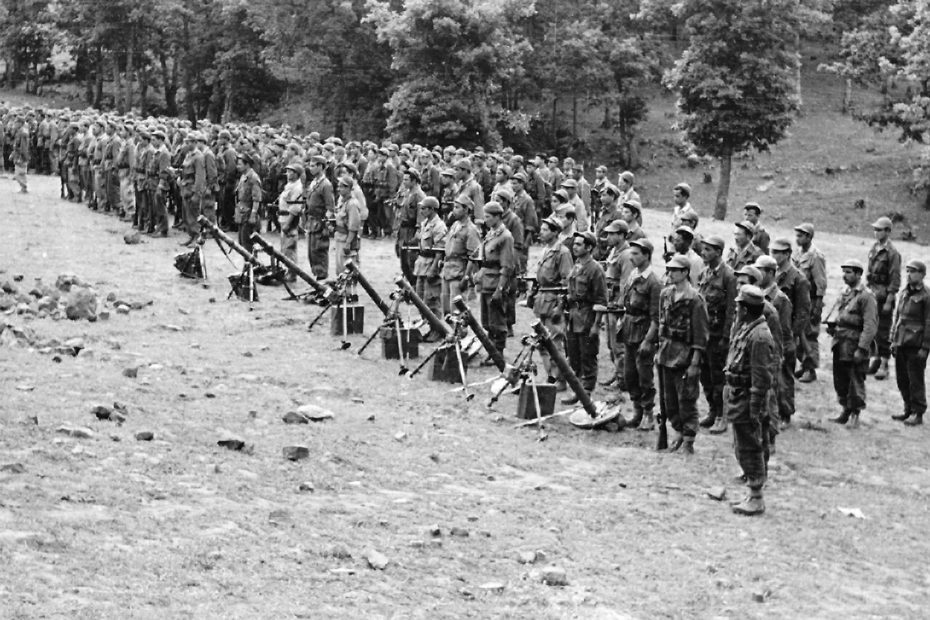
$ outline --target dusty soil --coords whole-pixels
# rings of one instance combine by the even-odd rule
[[[832,426],[824,418],[836,414],[828,364],[816,384],[799,389],[797,423],[779,438],[762,518],[740,518],[704,491],[724,485],[728,498],[740,495],[730,436],[699,436],[694,459],[653,452],[654,435],[635,432],[581,432],[558,420],[546,425],[547,440],[540,442],[535,429],[514,429],[515,397],[505,398],[489,412],[487,388],[469,404],[447,384],[397,377],[397,363],[382,360],[376,345],[361,360],[353,353],[364,338],[354,335],[352,351],[339,351],[326,321],[311,334],[305,328],[316,307],[281,301],[282,290],[262,287],[260,304],[227,301],[225,275],[234,271],[215,246],[208,246],[208,286],[180,279],[173,266],[178,237],[128,247],[123,241],[124,224],[60,199],[53,179],[32,177],[30,195],[17,195],[12,180],[1,180],[0,282],[24,274],[23,286],[71,272],[92,283],[99,293],[155,302],[149,307],[94,323],[6,316],[0,319],[32,328],[42,338],[82,337],[88,351],[59,361],[32,349],[0,347],[0,465],[22,464],[0,470],[0,598],[5,618],[503,617],[581,618],[672,617],[922,617],[930,590],[926,535],[930,492],[924,428],[908,429],[888,418],[901,407],[892,381],[869,382],[869,407],[858,432]],[[389,242],[364,242],[362,268],[384,295],[397,268]],[[866,255],[867,239],[822,235],[816,240],[827,252],[834,291],[841,258]],[[281,416],[306,403],[332,410],[335,419],[307,425],[284,425]],[[90,407],[118,401],[129,408],[124,425],[95,419]],[[564,569],[569,585],[547,586],[539,577],[550,564]],[[290,444],[309,447],[310,458],[290,463],[281,454]],[[55,432],[63,424],[88,427],[94,436],[78,439]],[[237,453],[216,444],[232,433],[251,447]],[[665,228],[667,214],[650,212],[647,229]],[[390,560],[382,571],[368,566],[371,550]],[[377,325],[376,308],[366,300],[368,331]],[[531,313],[520,309],[518,333],[527,332]],[[845,516],[840,508],[859,508],[865,519]],[[535,563],[521,564],[520,555],[538,551]],[[905,258],[918,255],[918,246],[902,245]],[[139,431],[152,431],[154,441],[136,441]],[[709,224],[708,229],[729,234],[729,225]],[[472,381],[492,375],[474,368]]]

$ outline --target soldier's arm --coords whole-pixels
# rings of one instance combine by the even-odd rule
[[[733,323],[736,305],[735,299],[737,294],[737,285],[736,278],[732,273],[728,272],[728,277],[724,280],[725,290],[725,317],[723,329],[724,337],[728,337],[731,331]]]
[[[796,278],[797,283],[795,289],[795,293],[793,301],[794,318],[793,329],[793,334],[796,336],[806,333],[806,327],[810,321],[811,303],[810,284],[806,278],[801,276]]]
[[[692,304],[692,314],[691,318],[692,330],[692,336],[691,349],[692,353],[691,362],[691,367],[697,367],[699,368],[704,350],[706,350],[709,328],[709,319],[703,299],[697,296]]]
[[[812,288],[812,297],[824,297],[827,287],[827,283],[825,259],[822,256],[816,255],[812,258],[811,270]]]
[[[566,285],[573,266],[573,262],[569,251],[566,248],[566,251],[560,253],[560,256],[558,268],[561,283]]]
[[[863,326],[858,345],[860,349],[869,350],[872,343],[877,333],[878,325],[878,312],[877,303],[874,295],[869,294],[863,297]]]
[[[889,269],[890,271],[890,276],[887,289],[888,297],[887,303],[891,303],[899,290],[901,285],[901,254],[896,250],[891,252]]]
[[[922,351],[930,351],[930,297],[924,299],[923,310],[923,343],[921,347]]]
[[[661,286],[657,280],[653,280],[648,286],[649,306],[648,314],[650,319],[650,325],[644,338],[644,342],[653,345],[657,342],[660,315],[661,293]]]
[[[765,408],[766,394],[773,384],[772,370],[775,356],[774,343],[771,336],[762,337],[752,334],[748,344],[750,363],[750,410],[753,415],[761,415]]]
[[[321,183],[320,189],[324,203],[326,213],[331,214],[334,210],[335,204],[335,200],[332,186],[328,183]]]
[[[591,287],[591,300],[594,305],[607,305],[607,292],[606,279],[603,270],[599,268],[595,268],[593,277],[590,285]]]
[[[525,231],[528,234],[538,231],[539,229],[538,217],[536,211],[535,206],[531,201],[527,201],[525,212],[526,213],[524,225]]]

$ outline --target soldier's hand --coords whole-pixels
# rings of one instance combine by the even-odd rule
[[[686,378],[690,379],[694,379],[700,375],[700,366],[693,363],[689,365],[685,374]]]
[[[492,301],[496,302],[497,303],[502,303],[503,299],[503,294],[501,290],[500,289],[496,289],[492,295]]]
[[[467,292],[472,285],[471,277],[465,277],[460,280],[459,285],[459,292],[463,293]]]
[[[535,302],[535,295],[531,294],[527,296],[526,302],[526,306],[531,309],[534,308]]]
[[[860,363],[868,360],[869,352],[865,349],[861,348],[857,348],[855,352],[853,357],[855,362]]]
[[[890,345],[890,350],[892,357],[896,357],[898,348],[897,345]]]
[[[257,225],[259,222],[258,214],[256,213],[251,213],[249,217],[249,223],[253,225]]]
[[[894,298],[890,296],[883,305],[883,314],[892,314],[894,306]]]
[[[649,358],[655,356],[655,347],[653,343],[645,341],[641,343],[638,354],[644,358]]]
[[[930,352],[928,349],[921,348],[917,353],[917,358],[922,362],[926,361]]]

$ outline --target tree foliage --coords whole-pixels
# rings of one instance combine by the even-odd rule
[[[667,85],[678,92],[679,125],[698,151],[721,159],[721,176],[714,218],[723,219],[726,214],[731,156],[749,150],[766,151],[785,136],[797,107],[794,73],[798,62],[797,52],[792,47],[797,25],[797,3],[792,0],[684,0],[679,7],[690,36],[689,46],[666,77]]]

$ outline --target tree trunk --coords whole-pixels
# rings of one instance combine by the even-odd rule
[[[558,100],[558,96],[556,92],[553,95],[552,107],[551,124],[551,129],[552,135],[551,139],[553,148],[557,147],[557,120]]]
[[[95,76],[96,78],[94,100],[94,107],[100,109],[103,97],[103,85],[104,65],[102,48],[98,46],[96,53],[96,69]]]
[[[852,79],[848,77],[845,79],[844,90],[842,109],[841,111],[844,115],[849,113],[851,108],[852,92]]]
[[[731,178],[732,152],[726,151],[724,155],[720,157],[721,168],[718,189],[715,206],[714,215],[714,220],[725,220],[727,214],[728,204],[728,196]]]
[[[126,70],[126,76],[127,80],[126,87],[126,100],[125,104],[127,110],[131,111],[133,106],[133,86],[135,77],[134,74],[134,46],[130,46],[127,53]]]
[[[225,95],[225,99],[222,112],[221,122],[225,124],[231,121],[234,102],[234,93],[235,95],[234,81],[232,77],[232,72],[228,72],[230,73],[226,81]],[[340,132],[335,135],[342,135]]]
[[[119,114],[124,114],[125,112],[122,74],[119,69],[119,64],[117,55],[114,51],[112,60],[113,62],[112,68],[114,87],[114,106]]]
[[[166,53],[160,52],[159,58],[166,108],[165,112],[167,116],[173,117],[178,115],[177,96],[177,62],[175,61],[173,68],[169,70]]]
[[[797,30],[795,33],[795,42],[794,40],[798,60],[795,71],[795,86],[798,109],[798,114],[803,115],[802,79],[801,62],[802,58],[800,38],[800,34]]]
[[[578,97],[573,88],[572,101],[572,140],[573,142],[577,141],[578,135],[577,126]]]

